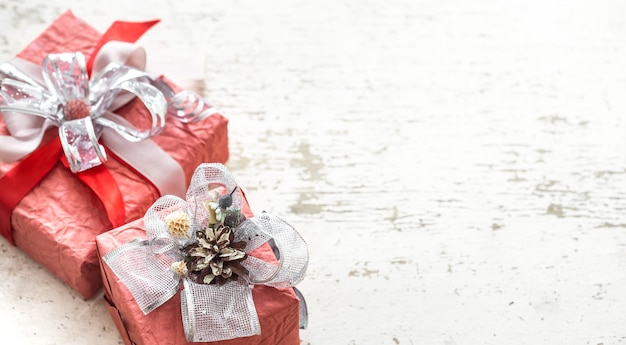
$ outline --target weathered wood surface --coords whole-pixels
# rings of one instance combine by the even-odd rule
[[[232,157],[228,164],[247,191],[254,210],[279,214],[296,225],[308,241],[311,257],[308,275],[300,287],[308,299],[311,324],[301,335],[303,344],[611,344],[626,343],[626,135],[626,3],[619,1],[381,1],[155,1],[57,2],[0,0],[0,61],[10,58],[68,6],[102,31],[113,19],[141,20],[159,17],[164,21],[141,40],[153,60],[175,62],[168,68],[182,80],[197,78],[204,81],[205,95],[229,115]],[[85,302],[3,239],[0,243],[0,331],[3,338],[26,344],[114,344],[120,341],[100,299]],[[199,68],[175,71],[185,61],[196,62]]]

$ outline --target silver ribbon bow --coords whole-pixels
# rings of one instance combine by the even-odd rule
[[[44,131],[51,126],[58,126],[62,146],[72,172],[80,172],[102,164],[107,158],[103,147],[97,141],[104,128],[109,128],[127,141],[136,142],[149,138],[159,133],[164,126],[167,103],[162,93],[148,82],[147,76],[144,72],[127,66],[114,63],[109,64],[89,81],[87,73],[85,58],[81,52],[50,54],[42,62],[42,74],[46,87],[41,86],[16,70],[14,75],[21,75],[21,81],[11,78],[0,79],[0,111],[28,114],[45,119],[44,124],[36,131],[40,141]],[[129,100],[128,96],[140,99],[149,111],[151,124],[148,129],[138,130],[108,110],[119,106]],[[121,95],[121,91],[133,94]]]
[[[221,163],[204,163],[196,169],[185,200],[170,195],[162,197],[153,204],[144,217],[147,239],[132,241],[106,254],[103,259],[131,293],[141,310],[146,314],[157,308],[174,296],[182,285],[181,298],[182,319],[187,341],[199,342],[218,341],[260,334],[260,325],[250,290],[256,283],[283,289],[292,287],[303,279],[308,265],[308,250],[306,244],[296,229],[282,219],[265,213],[242,221],[234,230],[234,242],[245,241],[243,251],[248,255],[240,263],[249,273],[222,285],[212,284],[199,284],[193,281],[188,274],[175,273],[171,265],[185,259],[184,247],[197,241],[196,234],[198,230],[207,229],[213,216],[205,205],[216,202],[215,190],[231,191],[232,205],[229,209],[241,209],[243,194],[230,173]],[[188,216],[190,224],[185,237],[173,236],[166,223],[175,214]],[[249,254],[268,241],[277,253],[277,261],[268,262]]]

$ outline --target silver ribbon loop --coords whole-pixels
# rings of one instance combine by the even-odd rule
[[[141,310],[146,314],[157,308],[167,301],[176,294],[179,289],[181,282],[180,277],[170,270],[162,268],[167,267],[178,259],[168,255],[154,255],[151,251],[148,241],[135,240],[119,247],[105,255],[105,260],[112,268],[117,276],[126,286],[134,297]]]
[[[134,142],[146,139],[158,134],[164,128],[167,105],[163,94],[150,84],[146,74],[136,69],[111,63],[90,80],[88,79],[85,59],[82,53],[68,53],[50,54],[44,58],[42,65],[42,74],[47,90],[35,84],[4,78],[0,85],[0,112],[15,112],[42,117],[50,121],[59,128],[62,146],[73,173],[80,172],[102,164],[106,159],[106,155],[98,140],[103,128],[110,128],[128,141]],[[120,92],[128,92],[142,101],[148,110],[151,118],[151,127],[143,132],[113,121],[103,116],[112,105]],[[42,135],[31,135],[30,140],[37,140],[36,145],[40,143]]]
[[[178,118],[182,123],[191,123],[201,121],[210,116],[219,113],[219,110],[205,101],[195,93],[185,90],[173,95],[169,102],[168,109],[168,113]]]
[[[43,59],[42,68],[42,75],[48,90],[55,95],[60,103],[65,103],[74,99],[79,99],[87,102],[89,95],[89,79],[87,73],[86,62],[83,53],[60,53],[58,54],[49,54]]]
[[[103,259],[131,293],[143,312],[147,314],[173,296],[172,289],[178,289],[182,283],[181,300],[182,321],[188,341],[199,342],[218,341],[254,335],[261,332],[258,316],[252,299],[251,288],[254,284],[262,284],[279,288],[289,288],[303,280],[308,264],[308,250],[305,242],[295,228],[280,218],[265,213],[239,223],[234,229],[234,242],[245,242],[244,252],[248,255],[240,264],[248,270],[248,274],[220,285],[195,283],[186,273],[174,273],[176,264],[185,258],[183,253],[184,247],[196,242],[196,231],[209,228],[210,216],[205,204],[216,201],[216,191],[221,191],[222,196],[227,194],[232,195],[232,207],[240,209],[243,202],[243,194],[230,173],[221,163],[201,164],[195,171],[185,200],[172,196],[165,196],[156,201],[144,217],[147,240],[142,242],[131,242],[105,255]],[[277,260],[266,261],[250,254],[258,247],[269,242],[279,253]],[[169,238],[169,243],[178,243],[178,251],[166,245],[161,247],[154,245],[154,241],[162,241]]]
[[[188,205],[187,201],[178,197],[170,195],[165,195],[157,200],[147,211],[144,217],[147,239],[152,240],[158,238],[171,238],[180,244],[184,244],[186,239],[192,238],[195,226],[191,226],[182,238],[173,238],[167,228],[166,223],[168,216],[178,212],[187,215],[190,219],[193,214]]]
[[[58,115],[61,111],[59,102],[51,93],[37,85],[33,85],[9,78],[0,80],[0,96],[2,97],[0,105],[2,111],[13,112],[20,112],[45,118],[57,122],[59,121]]]
[[[31,72],[33,68],[33,64],[29,63],[24,63],[21,67],[22,62],[18,62],[14,61],[13,64],[4,62],[0,64],[0,80],[6,78],[21,81],[31,85],[39,86],[40,83],[43,84],[43,80],[39,81],[39,82],[32,78],[33,77],[40,77],[41,79],[40,73],[31,77],[29,74],[22,71],[21,69],[25,69]],[[40,87],[42,91],[45,88]]]
[[[249,224],[244,225],[247,229],[255,228],[255,230],[247,230],[261,235],[259,236],[247,236],[262,239],[268,239],[265,242],[273,241],[275,247],[278,252],[277,256],[278,262],[275,264],[253,259],[244,261],[244,265],[251,272],[256,273],[251,276],[251,283],[256,284],[262,284],[282,289],[297,285],[304,277],[308,264],[308,255],[303,255],[300,253],[307,253],[308,251],[305,241],[293,226],[280,218],[266,213],[260,215],[245,221],[254,224],[252,228]],[[246,240],[246,238],[240,238],[245,235],[239,232],[235,233],[235,240]],[[257,240],[255,241],[250,241],[246,247],[246,251],[251,251],[255,248],[248,248],[251,242],[255,244],[261,241]]]

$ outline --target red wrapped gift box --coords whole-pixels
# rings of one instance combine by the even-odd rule
[[[95,240],[96,236],[112,228],[102,203],[94,193],[59,162],[17,205],[11,215],[12,234],[16,246],[47,268],[52,273],[86,298],[91,298],[102,286]],[[196,167],[202,162],[225,162],[228,158],[227,119],[219,114],[214,114],[199,122],[187,124],[168,118],[164,130],[151,139],[183,168],[187,186]],[[69,11],[62,15],[17,56],[40,65],[44,56],[51,53],[64,52],[82,52],[88,60],[102,34]],[[151,204],[160,196],[156,188],[133,170],[114,158],[109,158],[105,165],[118,185],[123,198],[126,222],[140,218]],[[115,112],[128,119],[141,118],[147,111],[139,100],[134,100]],[[0,178],[4,175],[20,162],[10,163],[0,163]],[[0,135],[9,135],[4,120],[0,117]],[[55,134],[56,127],[45,134]],[[159,162],[155,162],[155,169],[159,169]]]
[[[256,345],[295,345],[300,344],[299,333],[299,301],[292,289],[279,290],[275,288],[262,285],[255,286],[252,292],[261,327],[261,334],[255,336],[238,338],[220,342],[202,343],[191,343],[186,341],[181,316],[180,292],[165,303],[145,316],[130,292],[111,270],[106,263],[102,263],[101,267],[105,288],[105,301],[112,317],[115,322],[126,345],[180,345],[185,344]],[[134,239],[147,239],[143,225],[143,220],[138,220],[98,236],[97,242],[100,258],[112,250]],[[260,258],[271,256],[275,260],[271,248],[266,244],[253,251],[253,255]]]

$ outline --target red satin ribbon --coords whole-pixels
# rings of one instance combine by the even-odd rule
[[[30,154],[0,179],[0,191],[2,191],[0,202],[0,234],[7,238],[11,244],[15,245],[11,229],[11,215],[13,210],[26,194],[36,186],[50,171],[57,163],[62,153],[62,147],[58,137]]]
[[[11,215],[14,209],[24,196],[38,184],[56,165],[60,160],[65,167],[70,168],[67,160],[62,153],[62,147],[59,138],[57,137],[39,148],[26,157],[0,179],[0,232],[11,244],[15,245],[11,229]],[[119,187],[108,169],[104,165],[100,166],[75,174],[81,180],[95,193],[102,202],[112,226],[117,227],[125,224],[125,210],[122,196]],[[117,21],[104,33],[87,63],[87,68],[90,74],[95,57],[102,46],[109,41],[114,40],[133,43],[160,20],[154,20],[146,22],[125,22]]]

